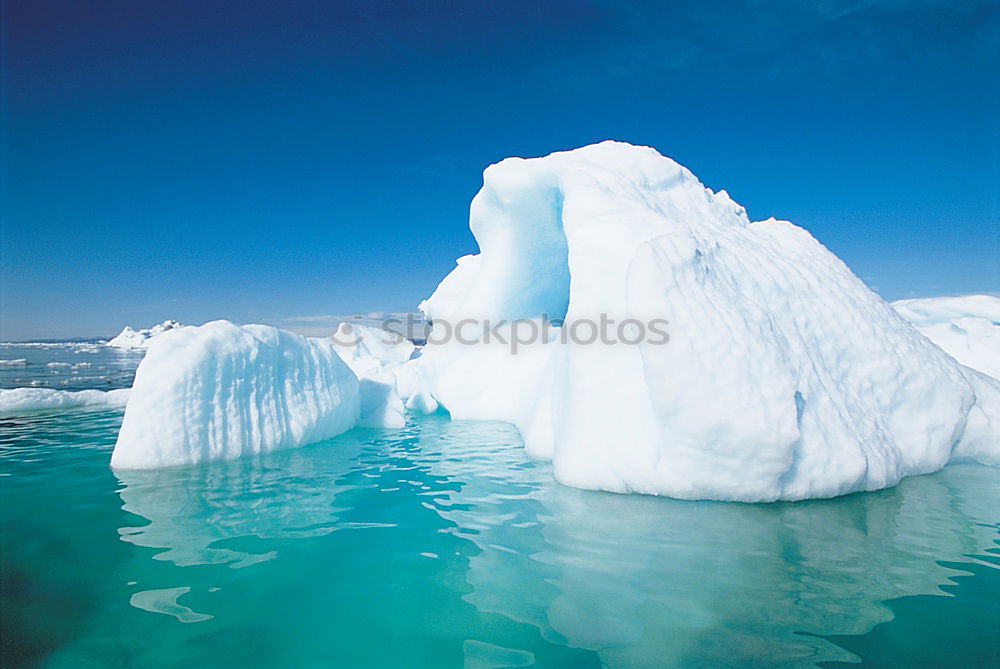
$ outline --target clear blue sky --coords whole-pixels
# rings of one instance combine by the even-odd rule
[[[146,326],[169,317],[196,324],[215,317],[289,325],[317,322],[325,315],[415,308],[463,254],[476,250],[466,220],[484,166],[509,155],[534,156],[610,138],[650,145],[686,165],[712,189],[724,188],[758,220],[772,215],[805,226],[886,298],[1000,291],[1000,2],[843,1],[839,2],[682,0],[661,3],[421,1],[212,2],[180,0],[10,0],[3,4],[2,297],[0,339],[112,335],[124,325]]]

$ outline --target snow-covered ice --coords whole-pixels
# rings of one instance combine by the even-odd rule
[[[911,299],[894,302],[893,307],[923,334],[962,364],[1000,379],[1000,297],[985,295],[967,295],[969,296]]]
[[[107,391],[95,390],[68,391],[43,388],[33,388],[23,387],[11,389],[0,389],[0,417],[9,417],[42,410],[65,409],[81,407],[120,407],[125,405],[129,395],[129,389],[122,389]]]
[[[214,321],[199,327],[180,327],[153,338],[138,371],[111,461],[113,468],[140,469],[224,459],[307,444],[335,436],[356,425],[359,417],[358,378],[342,360],[331,341],[304,337],[264,325],[237,326],[226,321]]]
[[[582,488],[661,494],[680,498],[755,501],[824,497],[891,486],[905,476],[935,471],[956,458],[996,464],[1000,458],[1000,382],[960,365],[912,327],[804,229],[773,219],[754,223],[726,193],[709,191],[686,169],[650,148],[606,142],[537,159],[510,158],[486,169],[483,187],[471,204],[470,225],[481,252],[463,258],[421,308],[437,329],[461,319],[567,319],[564,328],[601,319],[669,320],[667,343],[609,344],[554,341],[525,347],[514,356],[505,344],[428,343],[420,357],[403,366],[455,418],[504,420],[518,426],[530,455],[552,460],[558,481]]]
[[[342,358],[357,373],[364,373],[376,369],[380,371],[394,367],[407,361],[412,357],[415,347],[413,343],[396,332],[381,328],[344,322],[339,325],[337,331],[331,338]]]
[[[395,330],[352,323],[341,323],[333,337],[339,353],[360,379],[362,396],[362,426],[401,428],[405,423],[405,408],[427,414],[437,411],[438,405],[427,390],[427,384],[418,365],[406,364],[420,355],[415,345]]]
[[[410,359],[414,351],[414,344],[399,334],[379,328],[359,324],[341,323],[336,332],[331,338],[338,353],[359,378],[360,398],[360,425],[367,427],[399,428],[405,425],[404,405],[398,393],[395,372],[400,365]]]
[[[126,325],[120,333],[106,343],[106,346],[130,349],[139,349],[148,347],[149,343],[153,338],[166,332],[183,326],[177,321],[169,319],[150,328],[144,329],[136,330]]]
[[[893,485],[905,476],[933,471],[954,460],[1000,464],[1000,381],[958,363],[858,280],[843,263],[800,227],[772,219],[755,223],[725,192],[710,192],[688,170],[650,148],[609,142],[535,159],[510,158],[486,169],[483,187],[471,205],[470,225],[481,251],[460,261],[421,308],[434,327],[423,351],[374,327],[344,325],[332,340],[310,339],[265,326],[238,326],[220,320],[198,328],[168,328],[148,341],[112,460],[116,468],[146,468],[234,457],[322,440],[355,426],[400,427],[406,408],[426,413],[445,407],[455,419],[502,420],[516,425],[531,456],[551,460],[557,480],[574,487],[667,495],[680,498],[761,501],[832,496]],[[996,317],[937,305],[931,311],[896,304],[908,319],[944,318],[976,337],[970,317],[996,324]],[[508,344],[524,324],[547,325],[552,319],[566,322],[514,351]],[[491,343],[474,343],[438,334],[464,321],[464,335],[500,335]],[[579,336],[610,323],[613,343]],[[952,344],[928,334],[962,362],[973,361]],[[916,323],[926,332],[942,322]]]

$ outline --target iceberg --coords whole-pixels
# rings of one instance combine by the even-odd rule
[[[357,324],[341,323],[331,339],[338,353],[359,379],[360,405],[360,425],[365,427],[386,428],[402,428],[405,424],[405,410],[397,389],[396,370],[413,356],[415,348],[413,343],[399,334],[386,329]]]
[[[23,415],[29,412],[84,407],[113,408],[125,406],[129,394],[128,388],[108,391],[92,390],[70,391],[41,388],[22,387],[10,389],[0,389],[0,418]]]
[[[332,338],[341,356],[360,379],[362,398],[362,426],[396,428],[405,426],[405,408],[429,415],[438,409],[438,404],[427,390],[427,384],[417,364],[408,364],[419,357],[420,352],[416,345],[396,330],[383,326],[378,328],[354,323],[341,323]]]
[[[518,427],[529,455],[552,461],[555,478],[567,485],[588,489],[750,502],[828,497],[891,486],[905,476],[932,472],[955,460],[1000,463],[1000,381],[963,366],[921,334],[806,231],[788,222],[772,219],[756,222],[724,191],[712,192],[685,168],[651,148],[608,142],[534,159],[509,158],[485,169],[483,186],[472,202],[469,222],[480,253],[463,257],[420,308],[433,325],[422,355],[400,368],[411,380],[401,392],[407,399],[428,396],[458,419],[504,420]],[[508,344],[523,324],[548,332],[515,352]],[[609,322],[618,327],[616,341],[581,335]],[[454,337],[460,323],[475,346]],[[637,328],[660,336],[636,337]]]
[[[177,321],[169,319],[150,328],[146,329],[135,330],[127,325],[123,329],[119,334],[107,342],[105,345],[110,347],[130,349],[140,349],[148,347],[150,341],[155,337],[166,332],[183,326]]]
[[[153,338],[138,368],[110,465],[117,469],[145,469],[227,459],[321,441],[350,429],[359,421],[359,381],[329,340],[312,339],[264,325],[238,326],[226,321],[214,321],[199,327],[174,328]]]
[[[994,377],[1000,379],[1000,297],[985,295],[967,295],[969,296],[909,299],[893,302],[892,307],[929,339],[962,364]]]
[[[407,362],[413,356],[415,349],[413,342],[405,338],[400,334],[388,329],[344,322],[340,324],[331,339],[343,360],[359,375],[373,371],[386,371]]]

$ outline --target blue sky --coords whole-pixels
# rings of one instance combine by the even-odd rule
[[[331,314],[413,310],[462,255],[476,250],[466,218],[484,166],[510,155],[534,156],[610,138],[651,145],[690,168],[709,188],[725,189],[757,219],[775,216],[805,226],[886,298],[1000,291],[1000,5],[995,2],[722,2],[710,0],[645,3],[588,2],[360,1],[207,3],[177,0],[13,1],[4,1],[1,339],[114,335],[125,323],[144,327],[169,317],[196,324],[216,317],[303,327]]]

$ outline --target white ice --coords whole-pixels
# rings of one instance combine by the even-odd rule
[[[995,378],[1000,378],[1000,297],[985,295],[967,295],[969,296],[911,299],[894,302],[893,307],[923,334],[962,364],[990,375]]]
[[[472,202],[469,222],[481,252],[463,258],[421,308],[436,328],[465,319],[566,318],[565,328],[601,318],[669,321],[667,343],[616,344],[555,342],[526,346],[514,356],[505,344],[430,343],[404,370],[421,382],[403,392],[409,399],[420,387],[456,418],[504,420],[518,426],[530,455],[552,460],[558,481],[581,488],[660,494],[679,498],[754,501],[824,497],[891,486],[905,476],[935,471],[952,460],[1000,461],[1000,382],[962,366],[918,332],[804,229],[773,219],[754,223],[725,192],[712,193],[685,168],[649,148],[609,142],[535,159],[510,158],[486,169],[483,188]]]
[[[68,391],[42,388],[24,388],[0,389],[0,417],[8,417],[41,410],[66,409],[81,407],[120,407],[125,405],[129,395],[129,389],[123,389],[107,391],[95,390]]]
[[[354,427],[359,417],[358,378],[343,361],[331,341],[308,338],[263,325],[238,326],[226,321],[215,321],[199,327],[180,327],[153,338],[139,367],[111,461],[113,468],[143,469],[231,458],[311,443],[332,437]]]
[[[409,360],[414,352],[414,344],[399,334],[390,330],[357,324],[342,323],[331,339],[341,357],[358,377],[360,386],[360,425],[367,427],[398,428],[405,426],[404,406],[398,394],[395,372],[401,364]]]
[[[516,425],[531,456],[552,460],[558,481],[577,487],[698,499],[761,501],[831,496],[893,485],[904,476],[934,471],[954,460],[1000,463],[1000,381],[957,363],[857,279],[844,264],[800,227],[774,219],[754,223],[725,192],[712,193],[684,168],[650,148],[608,142],[532,160],[508,159],[488,168],[469,215],[480,253],[464,257],[420,308],[435,323],[430,342],[419,355],[408,341],[390,342],[379,329],[359,329],[351,342],[309,339],[264,326],[238,326],[220,321],[197,328],[177,328],[153,338],[140,368],[111,463],[117,468],[144,468],[228,458],[323,440],[358,424],[393,428],[404,424],[403,406],[428,413],[444,406],[454,418],[501,420]],[[508,342],[522,322],[493,329],[507,340],[471,345],[438,336],[446,325],[477,318],[467,336],[501,321],[540,321],[544,318],[566,319],[563,327],[513,353]],[[584,343],[562,336],[582,325],[583,333],[609,318],[619,343]],[[633,338],[637,327],[645,331],[634,346],[619,341],[624,333]]]
[[[166,332],[183,326],[177,321],[169,319],[161,323],[145,329],[135,330],[127,325],[123,329],[119,334],[107,342],[105,346],[130,349],[139,349],[148,347],[150,341],[155,337]]]

